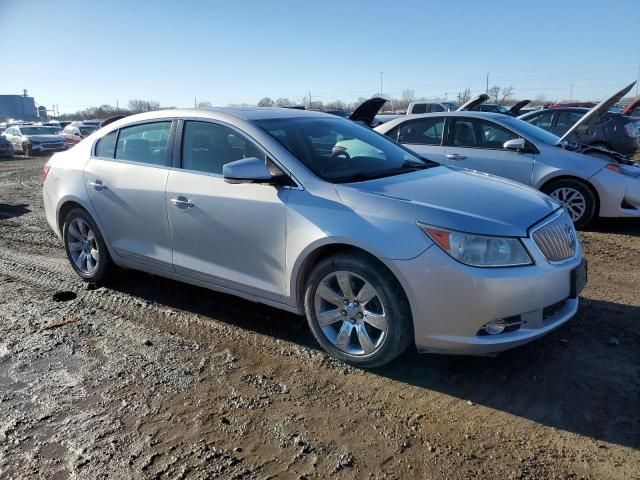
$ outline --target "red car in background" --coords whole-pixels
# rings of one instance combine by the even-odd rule
[[[97,125],[78,125],[70,124],[64,128],[60,134],[69,145],[74,145],[78,143],[92,133],[96,131],[100,127]]]
[[[640,97],[639,97],[622,111],[621,113],[624,115],[635,117],[640,117]]]

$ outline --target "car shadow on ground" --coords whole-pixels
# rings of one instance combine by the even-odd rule
[[[640,218],[599,218],[593,222],[586,231],[602,233],[607,233],[622,234],[636,237],[640,237]]]
[[[14,204],[0,203],[0,220],[18,217],[26,214],[31,212],[28,204]]]
[[[373,374],[419,388],[435,391],[498,410],[547,426],[640,450],[640,352],[640,308],[603,301],[583,299],[578,315],[567,324],[544,338],[494,357],[467,357],[447,355],[419,354],[412,348],[387,366],[373,370]],[[121,292],[177,309],[213,318],[235,327],[295,343],[308,348],[319,349],[303,317],[223,294],[138,272],[129,273],[107,286]]]

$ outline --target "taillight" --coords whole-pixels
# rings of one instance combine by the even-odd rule
[[[44,165],[42,173],[42,181],[44,182],[46,179],[48,175],[50,169],[50,165],[48,163]]]

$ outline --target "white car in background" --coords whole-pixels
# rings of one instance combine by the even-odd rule
[[[517,118],[501,114],[470,111],[458,111],[433,114],[405,116],[382,124],[374,129],[427,158],[440,163],[488,173],[517,181],[543,191],[561,202],[570,214],[577,227],[583,227],[596,217],[640,217],[640,165],[624,156],[608,151],[565,141],[571,130],[562,138]],[[597,110],[607,111],[611,102],[615,103],[623,91],[602,102]],[[582,120],[572,127],[578,128]]]

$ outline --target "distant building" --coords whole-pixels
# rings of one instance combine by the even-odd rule
[[[0,121],[5,120],[10,118],[28,121],[41,120],[38,118],[34,98],[26,95],[0,95]]]

